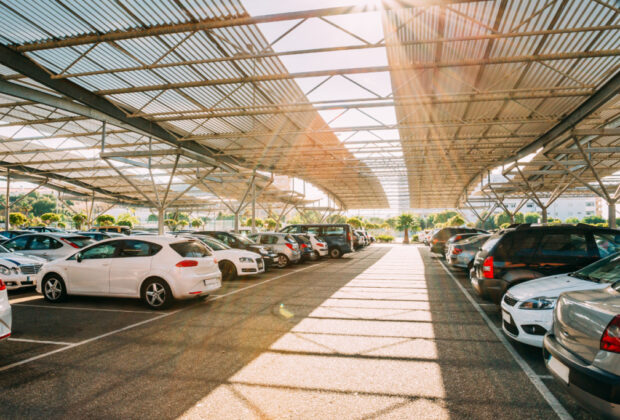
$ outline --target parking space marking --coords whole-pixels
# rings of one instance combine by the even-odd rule
[[[93,308],[73,307],[67,306],[45,305],[23,304],[19,304],[14,306],[23,307],[48,308],[53,309],[70,310],[93,311],[113,312],[128,313],[133,313],[154,314],[154,311],[140,310],[130,310],[98,308]],[[158,312],[161,313],[169,313],[167,312]]]
[[[501,330],[493,323],[486,313],[466,289],[462,286],[458,280],[449,270],[442,261],[439,262],[444,270],[455,283],[469,301],[479,313],[487,325],[512,356],[535,387],[558,416],[561,420],[571,420],[573,418],[542,381],[541,379],[520,355],[508,341]]]
[[[33,296],[29,296],[20,298],[10,299],[9,298],[9,303],[12,304],[16,304],[18,303],[31,301],[36,300],[41,300],[44,298],[40,295],[37,295]]]
[[[0,372],[19,366],[68,350],[111,336],[161,319],[187,310],[196,306],[195,304],[174,311],[164,313],[158,316],[129,325],[79,342],[70,344],[64,347],[38,355],[4,366],[0,367]],[[205,301],[212,301],[238,293],[245,290],[279,279],[311,268],[316,268],[326,263],[322,262],[283,274],[243,288],[235,290],[225,294],[212,297]]]
[[[8,341],[23,342],[30,343],[43,344],[47,344],[63,346],[69,346],[76,343],[66,342],[62,342],[43,340],[26,339],[22,338],[16,338],[12,337],[8,339]]]

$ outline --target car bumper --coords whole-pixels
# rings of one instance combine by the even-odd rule
[[[620,376],[611,374],[589,364],[562,346],[553,335],[547,334],[544,339],[543,353],[546,366],[550,372],[559,382],[565,386],[569,393],[585,406],[600,415],[611,418],[620,418]]]
[[[5,306],[0,306],[0,341],[9,337],[11,333],[12,321],[12,315],[11,308],[8,304],[8,298]]]
[[[433,244],[431,247],[430,251],[437,254],[444,255],[445,253],[445,245],[443,244]]]
[[[544,333],[551,330],[553,323],[553,310],[526,310],[517,308],[518,302],[515,306],[511,306],[502,300],[501,305],[502,314],[507,313],[511,317],[507,320],[504,314],[502,316],[502,327],[507,336],[515,340],[525,344],[541,348],[543,345]],[[530,326],[537,326],[545,330],[538,334],[527,333],[525,328],[530,328]]]
[[[176,299],[185,299],[208,294],[221,288],[221,272],[217,271],[217,272],[202,274],[196,274],[190,276],[184,275],[181,281],[177,281],[173,290],[173,294]]]
[[[14,290],[19,289],[25,287],[31,287],[36,286],[39,282],[40,278],[39,274],[27,275],[21,275],[17,275],[7,276],[3,278],[8,290]]]
[[[260,265],[260,266],[256,263],[240,263],[237,270],[237,276],[243,276],[252,275],[264,273],[265,269],[264,261]]]
[[[476,274],[471,276],[471,282],[472,286],[478,295],[482,297],[488,297],[490,300],[499,305],[504,294],[506,289],[505,283],[503,280],[497,279],[481,278]]]

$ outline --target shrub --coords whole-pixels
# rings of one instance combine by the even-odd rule
[[[390,235],[378,235],[376,238],[378,242],[390,243],[391,242],[394,240],[394,237]]]
[[[117,223],[118,226],[126,226],[130,228],[133,228],[133,224],[132,221],[128,220],[119,220]]]
[[[25,216],[21,213],[17,212],[13,213],[9,213],[9,221],[11,225],[16,226],[20,226],[24,224],[28,221],[27,217]]]
[[[411,239],[414,242],[419,242],[419,237],[416,233],[416,235],[413,235]]]

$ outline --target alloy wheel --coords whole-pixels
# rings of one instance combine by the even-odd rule
[[[149,284],[146,291],[146,299],[148,304],[153,307],[160,307],[165,303],[166,299],[166,291],[163,285],[154,281],[153,283]]]
[[[62,290],[63,292],[62,285],[59,279],[55,278],[50,278],[45,284],[44,291],[46,296],[49,300],[54,301],[58,300],[62,295]]]

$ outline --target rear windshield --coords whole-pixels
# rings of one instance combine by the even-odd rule
[[[84,236],[77,236],[73,237],[69,237],[63,238],[73,243],[80,248],[87,246],[96,242],[92,238]]]
[[[486,242],[483,244],[482,249],[483,251],[490,252],[493,248],[503,236],[504,235],[492,235],[492,236],[488,238]]]
[[[170,247],[175,251],[182,257],[187,258],[200,258],[207,257],[212,255],[208,248],[197,241],[188,241],[184,242],[181,242],[170,244]]]
[[[216,239],[210,237],[206,237],[201,239],[214,250],[226,250],[231,249],[231,247],[220,241]]]

